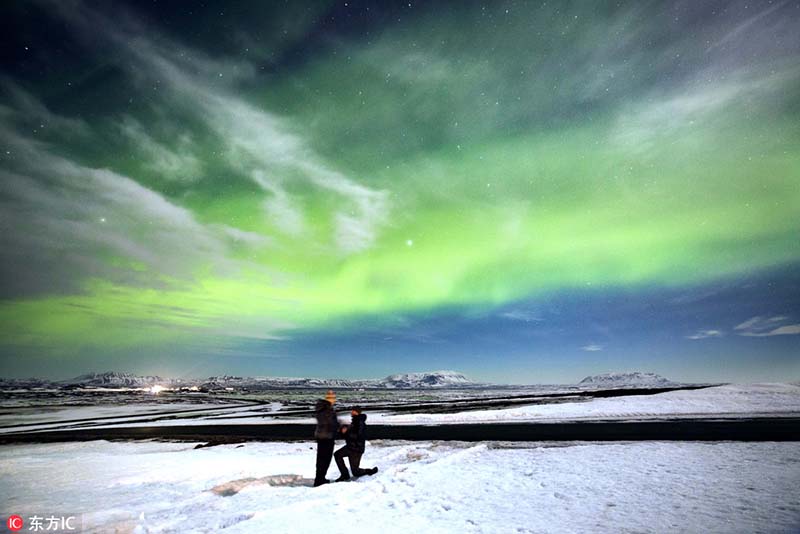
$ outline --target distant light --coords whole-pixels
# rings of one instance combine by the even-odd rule
[[[106,222],[106,218],[105,217],[101,217],[100,220],[101,223],[105,223]]]
[[[409,247],[413,246],[413,240],[409,239],[406,241],[406,245]]]
[[[155,385],[151,387],[147,390],[152,394],[156,395],[158,394],[162,391],[166,389],[168,389],[163,386],[159,385]]]

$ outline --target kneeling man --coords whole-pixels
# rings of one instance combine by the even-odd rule
[[[358,477],[364,475],[374,475],[378,470],[377,466],[370,469],[364,469],[360,468],[360,460],[365,450],[366,430],[366,416],[359,407],[354,407],[351,411],[352,420],[350,425],[346,425],[340,428],[340,432],[344,433],[345,437],[346,445],[335,452],[334,457],[337,465],[342,475],[335,481],[339,482],[349,480],[350,476],[344,462],[344,456],[349,457],[350,466],[354,477]]]

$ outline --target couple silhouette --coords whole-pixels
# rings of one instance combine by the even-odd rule
[[[317,442],[316,473],[314,483],[314,488],[329,483],[326,477],[332,457],[335,457],[336,463],[340,471],[340,476],[335,482],[348,481],[351,477],[345,464],[344,458],[348,457],[353,477],[375,474],[379,468],[361,469],[360,462],[365,449],[366,431],[366,416],[360,407],[352,407],[351,412],[351,424],[341,426],[333,406],[336,401],[335,392],[328,390],[325,399],[321,399],[316,402],[315,413],[317,423],[314,435]],[[334,453],[335,439],[345,439],[345,445]]]

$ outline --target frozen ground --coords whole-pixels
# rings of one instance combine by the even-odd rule
[[[770,384],[729,385],[693,390],[679,390],[651,395],[633,395],[605,398],[563,398],[563,402],[525,405],[507,408],[473,409],[451,413],[426,413],[426,405],[412,398],[391,404],[400,407],[417,403],[413,410],[399,413],[372,410],[369,404],[365,404],[370,423],[391,425],[420,424],[527,422],[541,422],[599,420],[622,420],[626,421],[683,418],[730,418],[768,416],[800,416],[800,384]],[[310,409],[310,405],[287,405],[280,402],[261,404],[228,400],[222,403],[209,396],[205,404],[189,404],[177,400],[173,402],[68,406],[4,406],[0,408],[0,434],[24,431],[51,430],[73,430],[79,428],[132,427],[137,426],[227,424],[314,423],[313,418],[287,414]],[[348,403],[337,403],[337,409],[346,417]],[[444,403],[453,402],[446,397]]]
[[[370,415],[371,424],[431,424],[474,422],[512,422],[563,420],[595,420],[620,419],[629,420],[658,419],[668,417],[709,417],[796,416],[800,414],[800,386],[794,384],[765,384],[728,385],[695,390],[680,390],[651,395],[637,395],[595,399],[585,402],[532,405],[513,408],[444,414],[434,414]]]
[[[127,405],[113,404],[90,406],[61,406],[44,407],[6,408],[0,412],[0,434],[4,433],[37,430],[106,426],[133,426],[137,424],[158,425],[216,424],[222,422],[237,422],[234,418],[243,414],[254,418],[246,418],[239,422],[261,423],[263,415],[278,411],[282,407],[278,403],[259,405],[232,403],[209,403],[200,405],[194,404],[175,403],[148,404],[141,403]]]
[[[240,410],[242,406],[230,403],[218,403],[196,404],[184,403],[156,404],[138,403],[124,405],[118,404],[71,406],[61,406],[5,407],[0,414],[0,426],[5,426],[17,424],[31,424],[49,422],[59,422],[83,419],[114,418],[146,416],[151,416],[166,412],[173,412],[191,415],[202,413],[213,415],[223,412]]]
[[[193,449],[193,444],[150,442],[128,443],[97,442],[0,446],[0,512],[22,515],[81,514],[88,532],[303,532],[350,533],[354,531],[391,533],[438,532],[798,532],[800,525],[800,447],[797,443],[634,443],[549,445],[488,443],[477,445],[433,443],[369,443],[363,464],[380,466],[379,474],[352,482],[313,488],[302,485],[313,476],[314,452],[312,443],[252,443]],[[231,481],[263,477],[262,483],[243,486]]]

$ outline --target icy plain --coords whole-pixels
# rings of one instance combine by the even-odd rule
[[[608,398],[567,398],[555,403],[538,403],[533,399],[529,405],[493,409],[457,408],[455,404],[450,413],[428,413],[424,404],[419,404],[417,409],[397,413],[372,409],[369,402],[361,403],[368,411],[370,424],[400,425],[464,423],[542,422],[594,420],[650,420],[684,418],[736,418],[800,416],[800,385],[781,383],[728,385],[692,390],[678,390],[646,395],[631,395]],[[311,424],[315,421],[309,416],[287,415],[286,409],[295,410],[300,406],[308,412],[313,403],[313,395],[305,404],[294,402],[292,407],[280,402],[258,404],[231,399],[223,403],[212,397],[204,403],[198,398],[190,405],[177,398],[176,402],[147,403],[147,396],[137,404],[108,404],[75,406],[65,401],[63,405],[19,407],[20,401],[0,405],[3,409],[0,415],[0,434],[24,431],[132,426],[296,423]],[[448,390],[424,393],[448,403],[454,394],[479,398],[473,390]],[[346,413],[349,403],[337,403],[338,410]],[[415,402],[412,398],[395,402],[399,406]]]
[[[671,532],[798,532],[800,525],[800,448],[797,443],[750,443],[646,442],[546,444],[399,442],[369,442],[362,465],[381,467],[376,476],[314,488],[307,486],[314,474],[314,443],[251,443],[194,449],[194,443],[96,441],[81,443],[0,446],[0,502],[5,503],[2,512],[22,515],[80,514],[85,532],[224,532],[239,533],[354,532],[408,533]],[[251,478],[263,482],[246,485],[236,481]],[[221,486],[236,489],[223,494],[213,490]],[[328,478],[338,475],[333,464]]]

